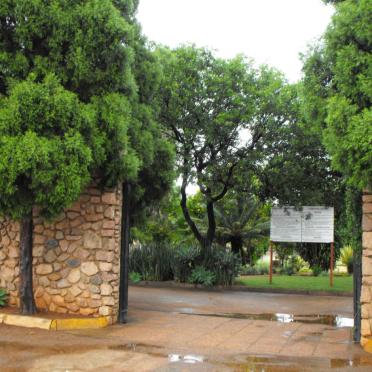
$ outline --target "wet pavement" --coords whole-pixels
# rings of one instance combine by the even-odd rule
[[[238,292],[215,292],[131,287],[130,292],[129,324],[112,326],[105,329],[50,332],[36,329],[29,329],[0,325],[0,371],[190,371],[298,371],[315,370],[319,371],[338,370],[372,371],[372,356],[353,343],[351,337],[352,299],[343,297],[326,297]]]

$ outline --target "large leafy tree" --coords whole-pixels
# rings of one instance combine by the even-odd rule
[[[372,5],[370,0],[345,0],[336,3],[336,11],[321,43],[310,51],[306,59],[304,68],[305,76],[304,80],[306,96],[306,110],[309,121],[313,120],[323,132],[324,143],[332,159],[332,165],[344,175],[349,183],[360,189],[372,186],[372,121],[371,106],[372,88],[371,84],[372,60],[371,50],[372,44],[372,31],[371,27]]]
[[[29,80],[16,84],[10,91],[9,96],[1,101],[0,114],[0,187],[1,193],[0,208],[1,212],[21,221],[20,250],[21,280],[20,295],[22,313],[33,313],[35,309],[32,286],[32,209],[37,205],[43,214],[49,217],[58,213],[65,206],[73,202],[78,196],[90,177],[89,169],[93,161],[93,150],[83,132],[89,137],[93,134],[89,108],[80,103],[76,95],[63,89],[55,77],[48,75],[42,83],[36,83]]]
[[[151,60],[135,18],[137,1],[127,0],[42,1],[36,0],[5,0],[0,5],[0,155],[1,193],[0,212],[21,220],[21,311],[27,313],[35,312],[32,291],[32,208],[39,207],[43,215],[52,218],[77,197],[92,175],[102,179],[102,184],[113,184],[121,180],[140,184],[140,172],[146,177],[146,168],[156,164],[156,157],[162,158],[167,172],[158,176],[157,198],[169,181],[171,149],[161,138],[152,108],[144,98],[152,86],[145,83]]]
[[[253,167],[262,159],[261,153],[265,143],[273,137],[276,129],[285,121],[272,107],[272,102],[279,96],[284,84],[280,74],[267,68],[257,71],[241,57],[230,60],[217,59],[209,50],[196,48],[192,46],[185,46],[172,51],[164,48],[158,50],[164,69],[164,79],[160,93],[161,101],[161,119],[167,128],[167,132],[176,143],[178,166],[182,181],[181,186],[181,205],[185,219],[194,235],[203,248],[204,253],[209,253],[216,233],[215,203],[222,199],[234,185],[238,170],[245,160]],[[193,219],[189,211],[187,201],[188,197],[186,188],[192,181],[198,185],[206,206],[207,226],[206,234],[202,232]]]

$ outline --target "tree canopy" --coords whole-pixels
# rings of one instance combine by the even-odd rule
[[[321,43],[313,48],[306,58],[304,68],[305,76],[304,80],[306,96],[306,108],[308,120],[314,122],[323,133],[324,143],[331,157],[333,167],[345,175],[349,183],[361,189],[372,186],[372,125],[371,102],[372,87],[371,83],[372,61],[371,49],[372,45],[372,30],[371,26],[372,8],[370,0],[346,0],[337,4],[335,13]]]
[[[39,206],[43,216],[52,217],[74,201],[92,177],[100,179],[103,185],[115,185],[122,180],[136,184],[134,198],[138,202],[159,199],[169,187],[173,173],[173,149],[161,134],[157,119],[157,110],[151,95],[156,92],[160,71],[152,56],[136,22],[135,13],[139,1],[129,0],[88,0],[78,1],[52,0],[47,2],[36,0],[5,0],[0,5],[0,190],[1,195],[0,212],[21,220],[21,260],[25,253],[24,247],[30,256],[32,239],[23,239],[24,234],[32,236],[32,209]],[[32,297],[32,290],[28,290],[28,297]]]

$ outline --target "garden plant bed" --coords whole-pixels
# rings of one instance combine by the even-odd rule
[[[330,289],[328,277],[293,276],[273,275],[273,283],[269,284],[268,276],[264,275],[256,275],[254,276],[241,276],[236,280],[234,285],[230,287],[222,286],[204,287],[200,285],[196,285],[187,283],[182,283],[175,281],[143,281],[136,283],[130,283],[134,286],[165,288],[178,288],[202,290],[210,290],[245,291],[253,292],[276,293],[298,294],[334,296],[352,296],[353,286],[353,281],[352,277],[334,277],[334,287]]]

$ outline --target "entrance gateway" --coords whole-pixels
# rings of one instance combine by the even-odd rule
[[[290,206],[284,207],[273,207],[271,213],[270,240],[270,268],[269,279],[272,284],[273,242],[319,243],[330,243],[331,247],[330,268],[330,286],[333,287],[333,272],[334,250],[334,208],[321,206],[305,206],[300,209]]]

